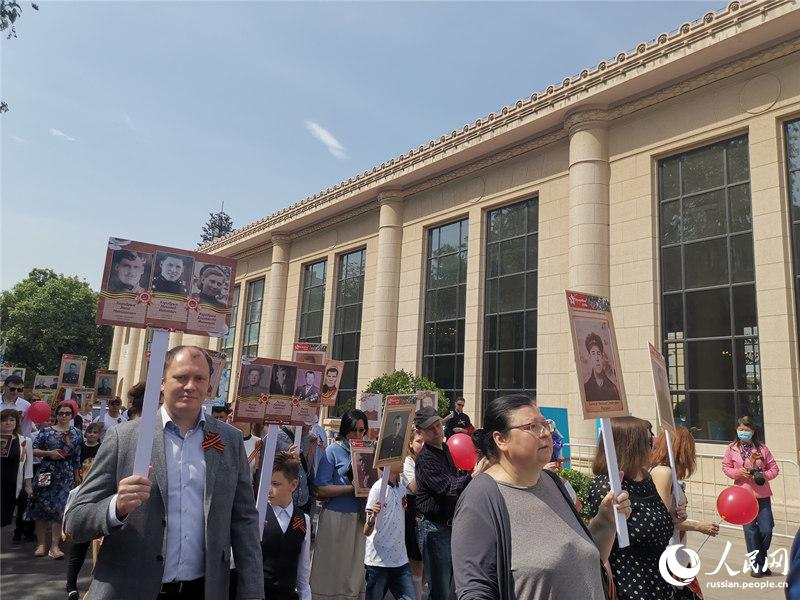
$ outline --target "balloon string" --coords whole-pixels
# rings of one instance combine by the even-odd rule
[[[699,554],[703,547],[710,538],[711,537],[710,534],[709,534],[697,550],[696,552]],[[721,519],[717,522],[717,526],[718,525],[725,519]]]

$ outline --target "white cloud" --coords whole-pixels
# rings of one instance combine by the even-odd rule
[[[132,118],[129,114],[124,114],[120,116],[122,121],[126,126],[126,127],[132,131],[133,131],[137,130],[133,123]]]
[[[306,127],[313,137],[320,141],[334,157],[343,160],[347,158],[344,146],[326,129],[320,125],[312,121],[306,121],[305,123]]]
[[[19,136],[15,135],[11,135],[10,138],[13,141],[17,143],[25,143],[28,141],[23,138]]]
[[[65,139],[67,141],[76,141],[75,138],[71,137],[62,131],[58,129],[54,128],[49,128],[49,132],[51,136]]]

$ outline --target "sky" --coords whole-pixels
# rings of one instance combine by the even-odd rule
[[[81,277],[98,289],[108,236],[193,249],[210,214],[223,206],[239,228],[499,109],[610,57],[723,6],[721,2],[686,2],[86,2],[41,2],[35,12],[25,0],[16,38],[0,41],[2,97],[12,109],[0,118],[0,289],[9,289],[37,267]]]

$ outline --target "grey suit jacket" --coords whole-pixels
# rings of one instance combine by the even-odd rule
[[[66,514],[66,529],[76,543],[104,536],[89,595],[93,599],[138,600],[142,598],[154,599],[158,594],[163,574],[166,549],[167,481],[163,425],[157,416],[151,461],[154,471],[154,483],[149,500],[127,516],[123,527],[110,530],[107,517],[110,502],[120,480],[132,474],[139,421],[124,423],[108,431],[88,476]],[[252,483],[241,431],[210,417],[205,420],[204,432],[218,432],[225,447],[222,452],[212,448],[205,450],[206,478],[204,497],[205,539],[205,599],[210,600],[227,599],[231,548],[239,575],[238,598],[264,598],[262,555]]]

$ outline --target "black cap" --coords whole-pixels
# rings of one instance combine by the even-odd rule
[[[414,422],[414,424],[417,429],[426,429],[432,426],[441,418],[437,412],[433,407],[426,406],[416,411]]]

